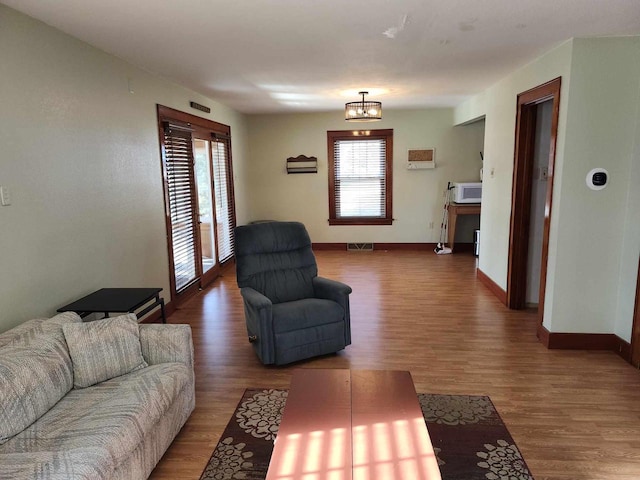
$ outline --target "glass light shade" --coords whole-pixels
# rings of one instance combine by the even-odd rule
[[[382,107],[381,102],[371,101],[366,101],[364,98],[367,92],[360,92],[363,100],[354,102],[349,102],[345,104],[345,121],[362,122],[378,121],[382,119]]]

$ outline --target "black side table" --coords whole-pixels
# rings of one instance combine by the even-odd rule
[[[60,308],[56,311],[61,312],[73,311],[77,313],[83,318],[92,313],[102,312],[107,318],[110,312],[120,312],[136,313],[138,318],[143,316],[151,311],[160,305],[162,322],[166,323],[164,300],[160,296],[160,292],[163,288],[103,288],[76,301]],[[135,311],[152,301],[152,303],[139,312]]]

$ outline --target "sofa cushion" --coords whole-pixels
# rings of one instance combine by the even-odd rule
[[[272,306],[273,322],[273,329],[275,333],[280,333],[303,329],[340,321],[344,319],[344,310],[338,303],[328,300],[312,298],[277,304]]]
[[[61,331],[56,331],[46,335],[41,335],[31,340],[27,344],[13,343],[0,348],[0,445],[26,428],[43,415],[71,390],[73,383],[72,363]]]
[[[0,447],[0,478],[31,478],[27,470],[35,472],[47,472],[47,478],[72,478],[103,479],[111,477],[114,470],[129,457],[187,388],[192,388],[190,370],[186,365],[177,363],[164,363],[135,371],[88,388],[71,391],[49,412],[28,428]]]
[[[38,318],[27,321],[1,334],[0,335],[0,346],[16,343],[18,342],[25,345],[40,335],[50,333],[56,331],[61,331],[61,326],[67,323],[78,323],[82,321],[79,315],[74,312],[63,312],[49,319],[45,318]]]
[[[73,365],[74,378],[73,383],[74,388],[85,388],[144,367],[148,366],[143,357],[140,344],[138,324],[134,313],[87,323],[77,324],[67,324],[63,326],[64,333]]]

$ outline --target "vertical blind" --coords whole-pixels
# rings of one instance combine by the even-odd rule
[[[215,198],[219,262],[224,262],[233,256],[234,252],[234,238],[235,218],[231,196],[231,184],[232,178],[229,171],[229,138],[214,137],[212,141],[212,151],[214,178],[214,192]]]
[[[190,130],[165,123],[164,128],[165,167],[168,191],[171,228],[172,249],[175,277],[175,284],[176,292],[180,292],[197,278],[196,261],[196,218],[195,187],[192,136]]]
[[[386,139],[336,139],[333,146],[334,150],[334,182],[336,218],[385,218],[387,214],[386,209]]]

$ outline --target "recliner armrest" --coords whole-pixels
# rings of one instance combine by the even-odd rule
[[[336,301],[340,303],[339,299],[344,296],[348,296],[352,291],[351,287],[343,283],[325,278],[321,277],[313,277],[313,283],[314,291],[317,298],[327,299]]]
[[[269,298],[254,289],[250,287],[242,287],[241,292],[244,302],[247,331],[249,339],[261,360],[266,364],[271,364],[275,362],[275,348],[273,328],[272,303]]]
[[[240,289],[243,299],[254,309],[260,310],[261,309],[272,306],[271,300],[264,295],[254,289],[250,287],[245,287]]]

